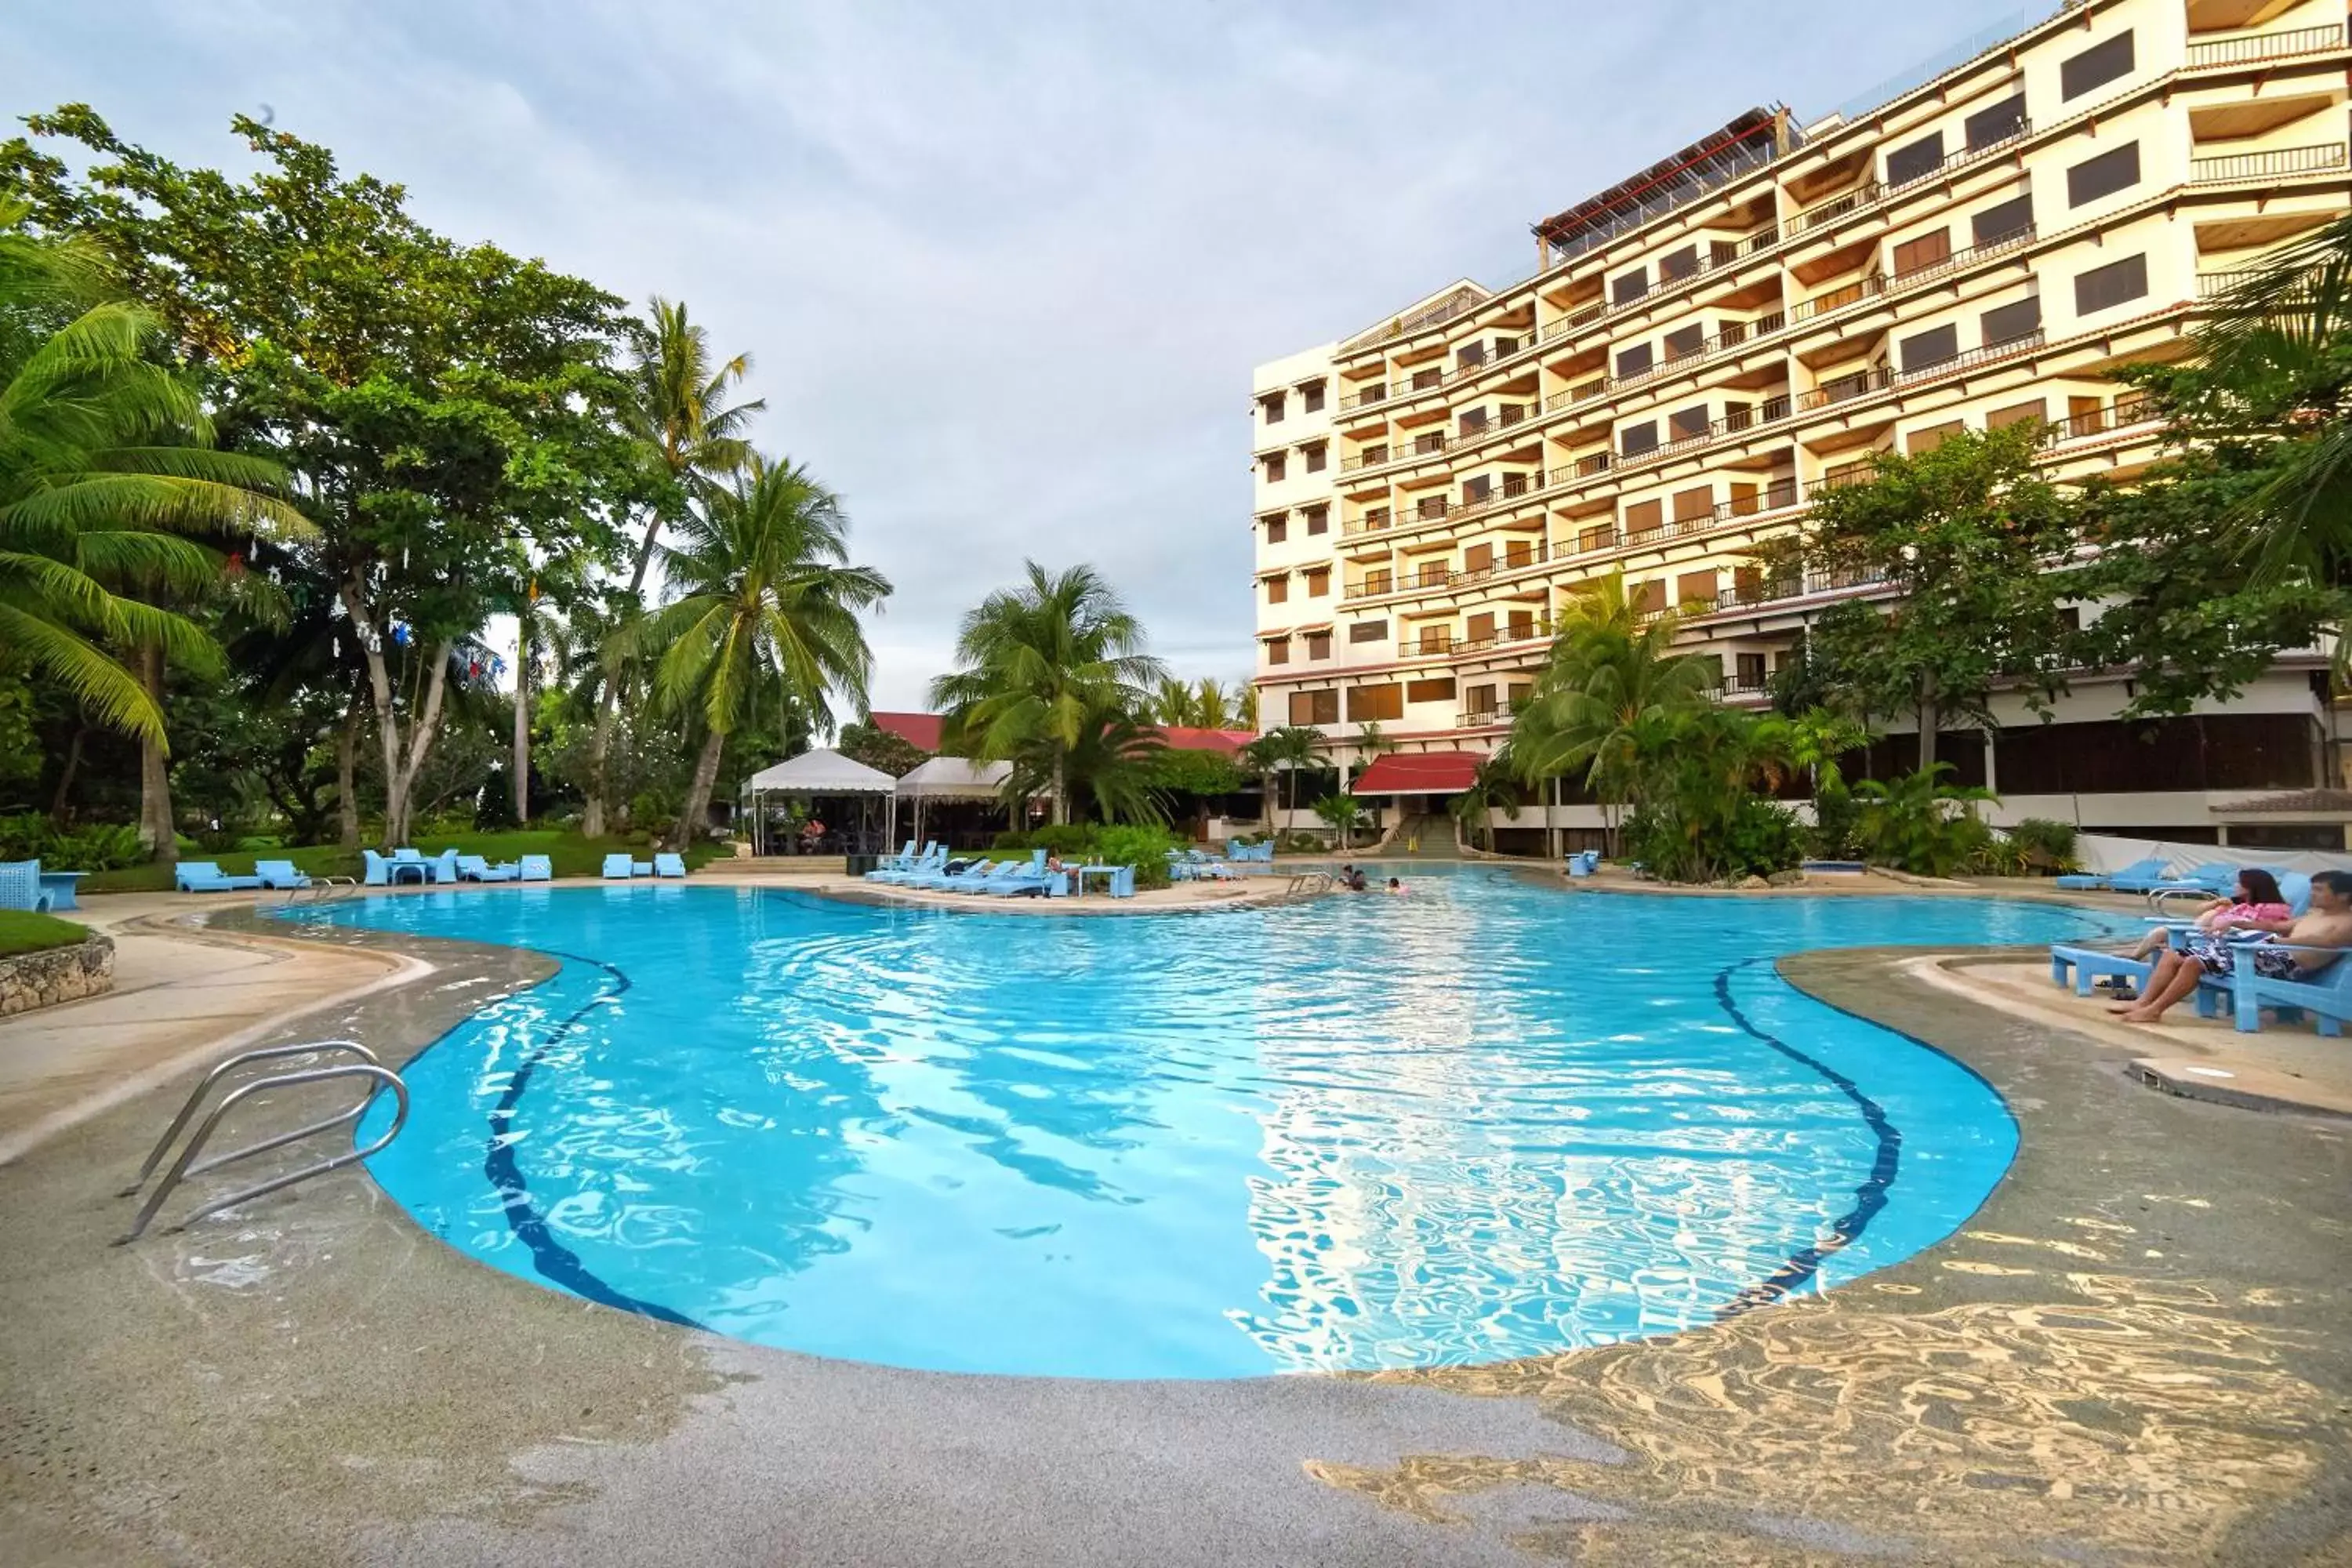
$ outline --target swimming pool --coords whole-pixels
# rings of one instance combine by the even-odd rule
[[[1341,897],[1274,910],[1082,920],[867,907],[781,890],[667,886],[461,890],[348,902],[289,916],[541,949],[562,962],[547,984],[491,1000],[404,1069],[415,1100],[410,1126],[369,1168],[425,1228],[487,1264],[594,1300],[791,1350],[927,1369],[1116,1377],[1205,1377],[1486,1362],[1669,1331],[1879,1268],[1945,1237],[1977,1207],[2012,1158],[2016,1129],[1990,1086],[1945,1056],[1800,995],[1775,976],[1772,957],[1799,949],[1895,943],[2039,942],[2101,929],[2088,913],[1996,900],[1830,897],[1757,900],[1569,893],[1483,868],[1416,875],[1411,898]]]

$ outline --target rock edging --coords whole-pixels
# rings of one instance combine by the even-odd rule
[[[111,991],[116,951],[111,938],[94,932],[88,940],[76,944],[0,959],[0,1017]]]

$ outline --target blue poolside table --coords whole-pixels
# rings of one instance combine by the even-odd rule
[[[55,871],[44,870],[39,873],[38,880],[41,890],[51,895],[51,908],[55,910],[79,909],[77,895],[78,882],[89,873],[79,871]]]

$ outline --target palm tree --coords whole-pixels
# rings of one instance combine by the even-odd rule
[[[1193,721],[1200,728],[1210,730],[1225,730],[1232,725],[1232,713],[1227,693],[1218,680],[1212,677],[1199,680],[1193,702]]]
[[[1319,731],[1308,726],[1284,726],[1265,734],[1244,749],[1244,757],[1263,774],[1279,774],[1282,780],[1281,804],[1286,814],[1296,811],[1296,773],[1312,763],[1318,756],[1322,739]]]
[[[759,688],[777,685],[816,715],[829,714],[827,692],[838,692],[864,710],[872,660],[857,614],[887,598],[892,586],[877,571],[847,563],[847,523],[835,497],[797,466],[767,463],[754,456],[730,487],[711,490],[675,530],[678,542],[664,549],[665,572],[677,598],[640,626],[645,644],[663,649],[653,678],[656,700],[673,712],[698,710],[706,732],[676,833],[675,847],[684,849],[708,806],[728,735],[745,717]]]
[[[1674,619],[1669,615],[1646,622],[1624,595],[1622,572],[1580,594],[1567,612],[1528,700],[1516,717],[1508,746],[1521,777],[1532,782],[1580,773],[1584,783],[1606,805],[1640,805],[1643,767],[1670,733],[1676,716],[1709,703],[1715,678],[1711,663],[1673,652]]]
[[[1251,731],[1258,731],[1261,720],[1259,691],[1255,682],[1244,682],[1239,688],[1235,717],[1239,727]]]
[[[1315,814],[1337,832],[1339,848],[1345,849],[1351,846],[1353,831],[1364,816],[1361,803],[1352,795],[1343,794],[1324,796],[1311,807]]]
[[[1359,775],[1381,755],[1392,752],[1398,749],[1396,742],[1387,738],[1379,721],[1367,721],[1360,725],[1354,742],[1358,752],[1358,758],[1352,772]]]
[[[1492,813],[1498,805],[1509,819],[1517,820],[1519,808],[1516,784],[1517,781],[1517,766],[1507,746],[1481,760],[1470,785],[1454,796],[1450,809],[1458,826],[1477,847],[1493,849]]]
[[[650,320],[632,350],[620,419],[663,487],[651,509],[629,583],[629,602],[639,602],[662,529],[696,500],[708,500],[723,489],[722,479],[743,466],[752,455],[745,436],[753,415],[764,409],[764,399],[731,404],[727,401],[752,368],[748,353],[715,363],[708,330],[690,321],[686,305],[655,297],[649,301]],[[604,830],[605,769],[619,679],[607,679],[600,700],[590,752],[592,780],[583,814],[583,830],[593,837]]]
[[[964,616],[957,647],[958,669],[933,681],[929,700],[945,712],[950,741],[978,760],[1024,763],[1050,789],[1054,822],[1069,821],[1073,755],[1110,724],[1144,708],[1143,691],[1164,675],[1160,663],[1144,653],[1144,629],[1092,567],[1080,565],[1055,574],[1031,560],[1024,586],[992,593]]]
[[[1162,728],[1193,726],[1196,722],[1196,699],[1194,687],[1173,675],[1162,674],[1158,679],[1150,702],[1150,718]]]
[[[118,300],[84,304],[105,274],[85,248],[37,240],[22,233],[22,207],[0,207],[0,311],[12,329],[0,345],[0,645],[69,691],[99,722],[139,738],[161,756],[167,739],[158,694],[107,649],[135,649],[159,678],[164,660],[203,669],[217,667],[218,648],[193,621],[119,589],[126,584],[155,595],[202,595],[222,582],[224,557],[197,542],[204,538],[307,535],[311,528],[284,499],[283,471],[267,461],[210,448],[210,428],[194,390],[150,355],[157,323],[143,310]]]

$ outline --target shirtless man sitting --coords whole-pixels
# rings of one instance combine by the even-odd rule
[[[2230,975],[2238,962],[2250,963],[2258,976],[2301,981],[2311,979],[2341,958],[2344,949],[2352,948],[2352,873],[2329,870],[2313,874],[2310,910],[2298,918],[2241,922],[2234,930],[2271,932],[2271,941],[2234,944],[2221,939],[2193,940],[2189,951],[2168,950],[2158,958],[2138,1002],[2111,1010],[2127,1023],[2155,1023],[2171,1006],[2193,994],[2203,975]]]

